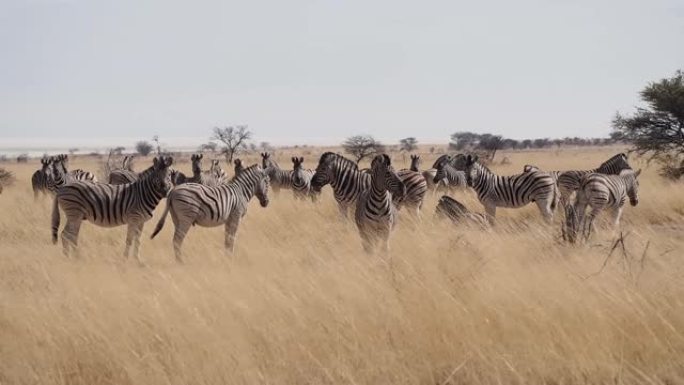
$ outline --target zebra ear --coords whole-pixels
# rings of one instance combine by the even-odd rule
[[[303,157],[299,157],[299,163],[303,163],[304,162],[304,158]]]
[[[387,166],[389,166],[391,165],[391,161],[390,157],[386,154],[382,154],[383,158],[384,161]]]
[[[476,155],[470,155],[470,154],[466,156],[466,165],[470,166],[471,165],[478,161],[478,156]]]
[[[638,169],[634,174],[636,178],[637,177],[641,174],[642,169]]]

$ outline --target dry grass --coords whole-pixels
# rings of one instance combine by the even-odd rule
[[[684,196],[681,186],[663,181],[649,168],[642,179],[641,204],[626,209],[623,222],[628,256],[617,251],[600,274],[586,278],[600,269],[613,239],[612,231],[604,230],[587,245],[572,248],[558,243],[559,228],[545,228],[535,207],[499,211],[500,225],[491,233],[462,230],[432,220],[436,198],[427,201],[423,223],[416,225],[404,220],[392,239],[392,264],[363,254],[354,225],[340,221],[329,188],[318,206],[296,202],[286,193],[274,198],[266,210],[253,203],[239,231],[235,257],[223,255],[223,229],[193,228],[186,241],[187,265],[175,264],[170,241],[173,226],[169,222],[157,240],[148,240],[157,217],[146,226],[142,250],[147,268],[121,257],[125,228],[105,229],[86,224],[81,231],[82,260],[66,260],[50,241],[50,200],[33,201],[29,178],[36,165],[8,165],[19,181],[0,196],[0,384],[145,384],[322,383],[395,384],[590,383],[667,384],[684,383],[684,288],[682,284],[684,240]],[[613,149],[506,153],[513,164],[493,168],[502,173],[513,173],[529,162],[550,169],[592,167],[617,151]],[[71,167],[98,169],[89,159],[74,159]],[[459,194],[472,209],[482,210],[471,194]],[[289,153],[281,153],[280,164],[289,166]],[[316,150],[306,161],[314,168]]]

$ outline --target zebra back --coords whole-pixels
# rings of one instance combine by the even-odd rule
[[[447,218],[455,224],[473,224],[483,228],[489,228],[489,222],[485,214],[472,212],[463,204],[450,196],[444,195],[438,201],[435,213],[437,217],[443,218]]]
[[[360,171],[357,164],[341,155],[330,152],[325,152],[320,158],[311,182],[312,189],[319,193],[324,185],[331,184],[336,201],[340,204],[344,203],[347,204],[356,201],[360,193],[370,187],[370,173],[365,173]]]
[[[595,207],[621,207],[628,198],[631,205],[636,206],[639,200],[638,196],[639,184],[638,180],[641,170],[635,171],[631,169],[626,169],[621,171],[619,175],[610,175],[598,173],[588,173],[581,177],[578,202],[582,201],[588,202]]]

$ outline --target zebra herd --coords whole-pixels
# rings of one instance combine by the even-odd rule
[[[412,155],[410,169],[395,170],[387,153],[373,157],[370,169],[360,169],[356,163],[337,153],[325,152],[320,158],[315,170],[304,169],[302,157],[292,157],[292,170],[282,169],[269,153],[261,153],[262,163],[245,167],[240,159],[233,160],[235,175],[229,179],[217,160],[212,161],[210,170],[202,170],[202,154],[192,154],[192,177],[172,168],[173,158],[166,156],[155,157],[151,166],[139,173],[132,170],[130,157],[124,158],[121,168],[110,172],[108,183],[99,183],[92,173],[82,170],[68,170],[68,156],[60,155],[41,159],[42,167],[32,175],[32,185],[36,197],[41,191],[54,194],[52,217],[52,241],[57,244],[61,208],[67,220],[61,235],[64,254],[76,253],[80,224],[85,220],[103,227],[128,226],[124,256],[132,253],[140,263],[139,244],[144,223],[150,220],[157,205],[166,197],[166,208],[152,235],[152,239],[161,231],[169,213],[174,224],[173,247],[177,261],[182,262],[182,243],[191,226],[210,227],[225,225],[225,250],[232,254],[239,225],[247,210],[248,203],[255,195],[264,209],[269,203],[269,188],[276,193],[289,188],[297,200],[310,199],[316,203],[323,186],[330,184],[342,218],[348,218],[349,207],[355,207],[354,218],[365,251],[371,253],[379,247],[386,252],[401,209],[418,220],[428,190],[472,188],[475,192],[486,213],[472,212],[454,198],[444,194],[438,201],[435,213],[457,224],[467,224],[486,229],[494,225],[497,207],[516,208],[535,202],[546,223],[552,223],[556,206],[563,205],[566,213],[566,222],[576,225],[571,230],[577,232],[580,226],[585,237],[591,233],[593,220],[602,210],[613,209],[613,224],[618,225],[624,204],[628,200],[634,207],[638,202],[638,176],[642,170],[635,171],[628,165],[626,154],[617,154],[593,170],[544,171],[534,165],[526,165],[520,174],[505,176],[497,175],[482,163],[477,156],[468,154],[442,155],[434,163],[431,169],[420,171],[420,156]],[[585,215],[588,205],[592,211]]]

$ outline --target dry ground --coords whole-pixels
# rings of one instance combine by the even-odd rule
[[[29,181],[37,163],[5,165],[19,178],[0,198],[0,384],[319,384],[324,383],[401,384],[584,383],[669,384],[684,383],[684,185],[665,182],[650,168],[642,178],[640,206],[625,209],[622,231],[626,232],[626,256],[618,249],[602,271],[614,234],[605,228],[586,245],[570,247],[558,242],[559,225],[552,228],[543,225],[536,207],[499,211],[500,225],[491,233],[460,229],[433,220],[436,197],[427,200],[422,224],[403,221],[392,239],[391,266],[379,258],[363,255],[354,224],[341,222],[328,187],[319,205],[295,202],[287,192],[273,198],[267,210],[254,201],[239,231],[235,257],[223,256],[223,229],[192,228],[185,245],[187,263],[180,267],[172,257],[170,220],[157,240],[148,239],[162,209],[146,227],[141,251],[147,267],[121,257],[125,228],[103,229],[85,223],[81,232],[82,259],[66,259],[50,241],[50,199],[33,200]],[[501,173],[515,173],[527,162],[549,169],[591,168],[618,151],[614,148],[504,153],[513,163],[492,168]],[[71,166],[97,170],[94,159],[74,159]],[[302,149],[312,169],[321,150]],[[483,210],[470,193],[459,193],[470,208]],[[279,153],[280,166],[290,167],[290,151]],[[393,154],[398,167],[402,167],[402,155]],[[435,158],[426,151],[426,168]],[[177,166],[189,172],[188,163]]]

